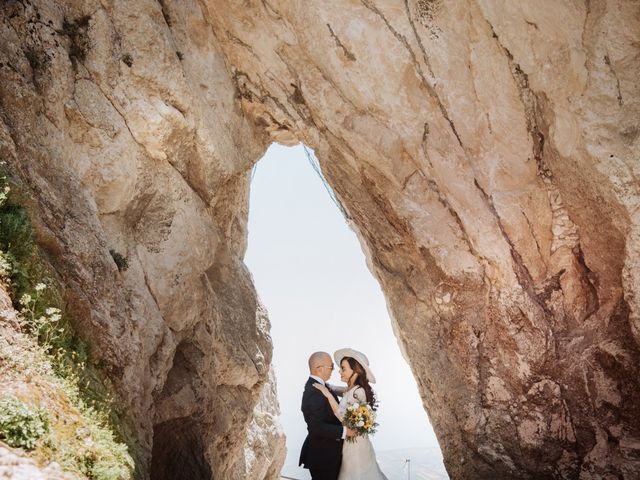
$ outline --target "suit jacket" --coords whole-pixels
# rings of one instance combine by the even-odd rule
[[[302,399],[301,408],[307,426],[308,434],[303,444],[298,464],[310,469],[334,469],[339,467],[342,459],[342,450],[343,442],[342,438],[343,430],[341,423],[334,414],[327,399],[313,384],[318,382],[310,377],[306,383]]]

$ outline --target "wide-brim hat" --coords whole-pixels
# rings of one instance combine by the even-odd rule
[[[367,376],[367,380],[371,383],[375,383],[376,379],[374,374],[369,366],[369,361],[365,354],[356,350],[349,348],[338,349],[334,354],[334,359],[337,365],[340,366],[341,362],[345,357],[349,357],[353,358],[358,361],[365,371]]]

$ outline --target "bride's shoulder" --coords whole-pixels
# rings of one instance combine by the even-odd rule
[[[366,401],[366,393],[363,387],[359,386],[355,386],[351,391],[351,393],[356,400]]]

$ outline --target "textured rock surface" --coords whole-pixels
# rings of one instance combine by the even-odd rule
[[[275,374],[272,369],[269,374],[268,383],[262,391],[259,401],[254,410],[252,421],[247,430],[247,441],[244,448],[246,475],[247,479],[278,478],[286,453],[285,446],[282,441],[283,433],[276,417],[280,414],[277,397]]]
[[[240,109],[228,71],[209,27],[196,2],[186,3],[171,21],[156,2],[23,2],[3,2],[0,7],[0,154],[34,194],[40,239],[68,287],[67,296],[80,322],[78,326],[110,368],[111,375],[129,403],[148,453],[158,452],[146,467],[157,479],[170,478],[176,468],[197,478],[245,478],[244,449],[246,430],[268,374],[271,357],[268,319],[258,303],[250,277],[242,262],[246,239],[247,171],[265,148]],[[129,268],[120,273],[110,255],[111,248],[128,258]]]
[[[1,7],[0,152],[38,196],[42,240],[57,257],[76,310],[85,312],[83,328],[113,368],[113,374],[132,405],[150,449],[155,431],[153,468],[164,468],[170,432],[178,432],[182,463],[193,466],[195,475],[234,478],[246,470],[244,426],[261,424],[251,414],[268,374],[270,357],[268,326],[241,260],[246,236],[247,171],[270,140],[291,144],[302,140],[316,150],[325,174],[343,204],[388,300],[399,342],[411,364],[444,454],[452,479],[505,478],[636,478],[640,469],[640,254],[638,158],[640,133],[640,12],[637,2],[442,1],[434,0],[321,2],[151,1],[88,2],[5,2]],[[128,255],[131,268],[119,274],[108,254],[110,247]],[[252,472],[270,470],[265,466],[249,465]]]
[[[76,476],[63,472],[59,465],[53,463],[43,468],[39,467],[33,460],[23,457],[19,452],[17,453],[6,447],[0,445],[0,479],[7,480],[78,480]]]

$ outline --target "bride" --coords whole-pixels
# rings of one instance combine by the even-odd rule
[[[319,383],[315,383],[314,387],[320,390],[328,400],[335,415],[341,422],[348,406],[355,402],[366,402],[375,409],[376,403],[376,398],[369,383],[375,383],[375,377],[369,366],[367,357],[363,353],[347,348],[338,350],[333,354],[336,364],[340,365],[341,380],[347,383],[346,387],[331,387],[334,393],[343,397],[338,403],[328,388]],[[354,442],[343,442],[342,461],[338,480],[387,480],[386,476],[382,473],[377,463],[374,450],[368,435],[355,437]]]

